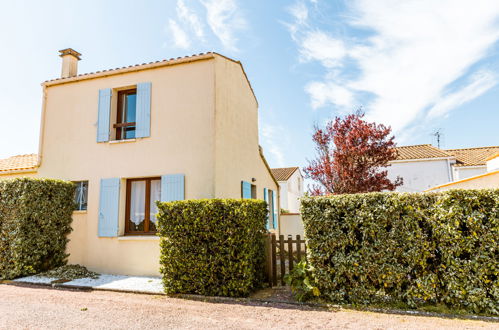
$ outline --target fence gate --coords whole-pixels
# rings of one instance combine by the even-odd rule
[[[266,234],[266,273],[269,285],[272,287],[277,286],[279,281],[279,285],[285,285],[284,280],[284,276],[290,272],[294,267],[294,265],[306,257],[306,249],[305,240],[301,239],[300,235],[296,235],[294,240],[290,234],[285,240],[284,235],[280,235],[278,239],[277,239],[275,234]]]

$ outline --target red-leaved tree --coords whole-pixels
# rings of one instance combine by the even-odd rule
[[[309,165],[303,169],[306,177],[317,182],[309,189],[310,195],[320,195],[371,192],[387,190],[391,191],[402,184],[402,178],[398,177],[393,182],[388,179],[386,168],[389,161],[396,159],[397,155],[396,146],[393,136],[389,136],[392,129],[381,124],[371,123],[363,120],[364,113],[358,112],[342,118],[336,117],[334,121],[329,121],[325,128],[314,127],[313,140],[316,146],[317,154],[316,159],[309,161]]]

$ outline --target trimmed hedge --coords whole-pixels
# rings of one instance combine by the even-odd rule
[[[0,279],[10,279],[42,272],[65,264],[67,256],[66,252],[67,236],[71,231],[72,214],[74,207],[74,193],[75,187],[73,183],[58,180],[46,179],[19,178],[15,179],[0,180]]]
[[[209,200],[191,200],[171,202],[158,202],[158,227],[160,238],[161,254],[160,261],[165,293],[191,293],[214,296],[248,296],[253,289],[261,286],[264,280],[264,261],[265,257],[263,235],[266,231],[267,206],[265,202],[257,200],[213,199]]]
[[[499,190],[453,190],[439,193],[374,193],[302,198],[302,212],[308,249],[308,260],[315,269],[315,276],[321,293],[334,302],[362,304],[392,302],[402,302],[414,307],[419,305],[443,303],[450,307],[499,315]]]

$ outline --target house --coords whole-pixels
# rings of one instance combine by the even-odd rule
[[[300,167],[289,167],[285,168],[274,168],[270,170],[278,182],[280,187],[280,197],[281,209],[285,210],[291,213],[300,213],[300,203],[299,199],[303,196],[304,191],[303,182],[303,177],[299,168]]]
[[[495,189],[499,189],[499,153],[498,153],[486,159],[486,166],[487,172],[473,176],[436,186],[426,190],[427,191],[443,191],[453,189],[484,189],[488,188]]]
[[[429,144],[417,145],[397,147],[398,155],[397,159],[390,162],[391,167],[388,167],[388,176],[392,181],[398,176],[402,177],[404,182],[402,186],[397,187],[397,191],[408,192],[420,192],[439,185],[486,173],[487,171],[486,159],[491,156],[499,152],[499,146],[458,149],[449,149],[445,150],[437,148]]]
[[[68,249],[70,263],[77,263],[99,272],[132,275],[159,275],[159,240],[156,235],[155,200],[168,201],[187,199],[220,198],[249,198],[264,199],[269,203],[270,213],[267,225],[270,231],[277,231],[279,220],[279,185],[272,175],[258,142],[258,103],[241,63],[216,53],[208,53],[83,74],[77,74],[77,67],[81,54],[71,49],[60,50],[62,61],[62,73],[60,78],[44,82],[39,150],[38,155],[23,155],[0,161],[0,179],[21,176],[57,178],[77,183],[76,201],[78,206],[73,215],[73,231],[70,235]]]

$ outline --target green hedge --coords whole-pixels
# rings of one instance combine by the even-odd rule
[[[450,307],[472,311],[499,314],[499,190],[452,190],[448,192],[420,194],[390,193],[375,193],[321,197],[309,197],[302,199],[302,214],[308,247],[308,260],[314,268],[319,290],[332,301],[361,304],[392,302],[402,302],[413,306],[443,303]]]
[[[225,296],[246,296],[255,288],[259,287],[263,283],[264,277],[264,248],[263,235],[266,231],[265,225],[267,213],[266,202],[257,200],[213,199],[209,200],[190,200],[164,203],[158,202],[158,226],[161,239],[161,254],[160,261],[165,293],[192,293],[204,295]]]
[[[20,178],[14,179],[0,180],[0,279],[10,279],[46,271],[52,268],[63,265],[66,261],[67,255],[65,251],[68,240],[67,236],[71,230],[72,212],[74,208],[74,184],[58,180],[44,179]]]

